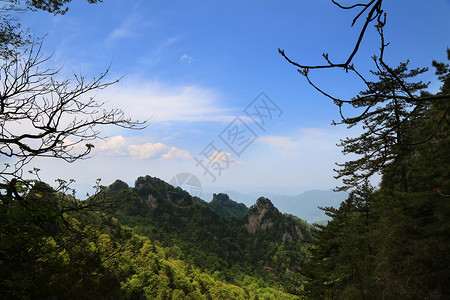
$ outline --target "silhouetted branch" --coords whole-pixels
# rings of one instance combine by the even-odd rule
[[[112,125],[129,129],[142,129],[147,127],[147,121],[134,120],[127,118],[122,110],[116,108],[108,110],[104,108],[105,103],[97,100],[89,94],[93,91],[103,89],[119,81],[103,82],[109,72],[109,67],[99,76],[89,80],[81,75],[74,74],[74,78],[60,81],[56,77],[59,73],[60,69],[50,69],[45,67],[50,57],[42,57],[41,52],[42,43],[34,44],[22,55],[3,60],[0,71],[0,155],[16,159],[13,169],[9,170],[5,169],[0,175],[4,180],[6,176],[14,176],[21,177],[21,169],[35,157],[48,157],[59,158],[69,162],[81,159],[87,158],[94,146],[89,142],[101,137],[99,126],[104,125]]]
[[[335,68],[343,68],[347,70],[358,51],[367,29],[368,25],[377,18],[377,26],[384,26],[384,22],[380,19],[383,14],[382,5],[383,0],[372,0],[365,4],[363,3],[358,3],[354,5],[350,6],[343,6],[333,0],[331,1],[342,9],[353,9],[357,7],[363,7],[362,9],[353,20],[352,27],[356,22],[364,13],[364,12],[370,8],[365,21],[361,29],[357,40],[351,53],[347,59],[344,63],[332,63],[328,58],[328,54],[324,53],[323,55],[326,60],[328,64],[324,65],[307,65],[296,62],[292,60],[286,55],[284,50],[278,49],[279,53],[290,63],[301,69],[312,69]]]
[[[377,109],[377,103],[393,100],[395,89],[395,101],[403,101],[412,106],[412,112],[410,116],[416,111],[414,105],[418,109],[423,107],[434,101],[438,101],[444,99],[448,99],[449,96],[444,94],[428,95],[424,95],[414,88],[415,94],[408,83],[397,74],[395,68],[390,67],[384,58],[385,54],[385,48],[390,44],[385,42],[384,34],[384,30],[386,23],[386,14],[382,8],[383,0],[377,0],[363,1],[350,5],[343,5],[337,1],[333,0],[331,2],[341,9],[346,10],[356,10],[357,12],[351,25],[352,27],[361,18],[365,15],[365,20],[360,29],[358,37],[350,54],[344,62],[339,63],[335,63],[330,60],[328,53],[323,53],[326,64],[312,65],[304,64],[293,60],[286,54],[284,50],[278,49],[279,52],[286,61],[298,68],[298,72],[304,76],[309,84],[321,94],[330,99],[338,106],[340,115],[342,119],[340,123],[333,121],[332,125],[341,124],[351,124],[361,121]],[[332,94],[313,82],[310,76],[310,72],[315,69],[325,69],[328,68],[343,68],[346,73],[353,72],[363,83],[368,88],[364,95],[359,94],[349,99],[343,99]],[[352,62],[358,51],[368,27],[372,22],[377,31],[380,41],[380,47],[377,54],[372,56],[376,68],[380,76],[386,84],[390,82],[391,88],[387,85],[384,87],[377,86],[363,75]],[[362,113],[350,118],[345,115],[343,109],[346,103],[354,107],[360,107],[363,102],[365,108]],[[426,68],[411,71],[419,74],[427,70]],[[448,66],[443,65],[439,65],[443,73]],[[444,123],[446,114],[444,114],[442,122],[439,122],[440,126]],[[424,83],[421,88],[427,88]],[[371,74],[376,74],[372,70]],[[367,128],[371,131],[371,126]],[[397,128],[392,128],[393,132]]]

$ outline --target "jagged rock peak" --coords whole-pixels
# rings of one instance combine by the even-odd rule
[[[278,210],[272,203],[268,198],[261,197],[257,200],[256,204],[251,207],[248,214],[248,222],[245,226],[250,233],[255,233],[258,228],[265,229],[273,225],[273,221],[270,216],[276,215],[276,214],[280,214]],[[269,216],[267,219],[266,216]]]
[[[261,197],[257,199],[256,204],[252,205],[250,209],[251,211],[255,211],[255,210],[260,212],[269,210],[271,211],[273,210],[278,211],[278,210],[273,204],[270,200],[264,197]]]

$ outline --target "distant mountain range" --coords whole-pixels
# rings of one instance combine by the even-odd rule
[[[218,204],[213,202],[213,195],[222,193],[226,195],[237,204],[244,204],[247,208],[254,204],[257,199],[261,197],[269,198],[272,202],[282,213],[286,213],[294,215],[310,223],[320,222],[329,219],[319,207],[329,207],[327,206],[339,207],[340,203],[346,199],[348,195],[346,192],[335,192],[332,189],[328,190],[309,190],[295,196],[276,193],[264,192],[242,193],[233,190],[215,191],[212,193],[203,192],[200,197],[210,207],[214,209],[213,206]],[[85,199],[86,192],[93,192],[92,187],[87,185],[74,184],[74,188],[78,191],[76,196],[81,199]]]
[[[244,194],[233,191],[225,191],[224,194],[228,195],[230,199],[238,203],[243,203],[248,207],[255,203],[256,199],[262,196],[269,198],[272,202],[282,213],[286,213],[294,215],[310,223],[318,222],[329,219],[319,207],[339,207],[340,203],[346,199],[348,195],[346,192],[335,192],[331,189],[329,190],[314,190],[306,191],[301,194],[296,196],[292,196],[266,193],[263,195],[259,193]],[[206,202],[212,202],[213,194],[204,193],[201,197]]]

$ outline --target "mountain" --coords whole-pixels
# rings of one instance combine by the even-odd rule
[[[270,198],[273,204],[282,212],[291,214],[296,216],[311,223],[323,221],[329,219],[322,210],[317,207],[333,207],[338,208],[341,202],[342,202],[348,197],[348,193],[344,192],[335,192],[331,189],[329,190],[312,190],[306,191],[299,195],[293,196],[278,194],[266,194],[263,196]],[[233,200],[250,206],[254,200],[264,195],[257,193],[245,194],[234,191],[227,191],[225,193]],[[205,194],[201,197],[208,201],[213,198],[213,194]]]
[[[310,226],[306,224],[306,222],[295,216],[281,213],[268,198],[260,197],[255,204],[251,206],[245,218],[245,226],[249,232],[253,234],[260,233],[265,236],[272,235],[272,240],[277,241],[281,240],[284,242],[287,240],[304,240],[311,241]]]
[[[261,197],[249,208],[232,200],[225,194],[216,194],[213,201],[216,211],[200,199],[155,177],[144,176],[137,179],[133,187],[119,180],[85,200],[78,200],[73,196],[56,191],[44,183],[36,182],[31,189],[23,192],[23,198],[1,208],[0,261],[2,268],[0,275],[1,299],[231,299],[300,299],[304,283],[303,271],[310,256],[311,226],[297,217],[280,212],[268,198]]]
[[[228,282],[235,283],[237,274],[251,274],[263,280],[266,285],[273,286],[281,285],[281,290],[298,295],[302,284],[302,278],[299,271],[307,263],[309,243],[311,239],[311,226],[304,221],[295,216],[281,213],[269,199],[261,197],[249,208],[232,200],[225,194],[216,194],[210,204],[191,196],[180,188],[176,188],[157,178],[146,176],[137,179],[133,188],[118,180],[106,189],[107,197],[122,202],[126,197],[130,198],[114,214],[121,224],[131,227],[136,234],[142,235],[156,241],[163,247],[178,247],[184,260],[194,266],[212,274],[216,274]]]
[[[344,192],[335,192],[331,189],[329,190],[310,190],[296,196],[273,196],[272,200],[281,211],[290,213],[299,217],[312,223],[328,219],[324,212],[317,207],[333,207],[338,208],[341,202],[342,202],[348,197],[348,193]]]
[[[242,224],[235,223],[235,227],[225,227],[232,219],[223,218],[184,192],[168,186],[157,178],[144,177],[138,179],[134,188],[121,181],[116,181],[104,191],[84,201],[76,200],[73,196],[57,192],[45,183],[37,182],[24,196],[20,203],[16,202],[6,208],[1,209],[0,260],[2,267],[0,274],[1,299],[204,299],[300,299],[295,295],[288,292],[288,288],[296,292],[288,283],[294,276],[285,279],[264,263],[251,263],[245,251],[240,253],[244,255],[239,263],[232,258],[221,267],[232,249],[226,249],[221,253],[211,253],[216,243],[222,246],[239,247],[238,241],[244,243],[244,249],[253,244],[248,232]],[[172,236],[171,231],[177,231],[195,237],[200,246],[194,251],[187,251],[197,245],[190,242],[188,236]],[[134,223],[133,229],[120,223],[114,215],[124,219],[129,224]],[[195,225],[187,228],[171,224],[178,219],[180,225]],[[258,275],[247,266],[256,265]],[[302,283],[294,282],[292,287],[299,287]],[[161,232],[166,236],[157,236],[153,232]],[[151,219],[162,213],[162,219]],[[112,215],[113,208],[120,206]],[[182,218],[190,216],[191,220]],[[214,245],[210,250],[208,244]]]
[[[236,202],[230,199],[229,195],[222,193],[217,194],[213,194],[213,200],[210,202],[205,202],[205,205],[209,207],[215,211],[219,215],[226,218],[233,218],[240,219],[244,217],[248,212],[248,208],[245,204]]]

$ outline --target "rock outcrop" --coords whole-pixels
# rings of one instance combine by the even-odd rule
[[[248,221],[245,225],[247,229],[250,233],[255,233],[259,228],[264,230],[265,229],[272,226],[273,224],[272,216],[282,214],[278,210],[272,203],[268,198],[261,197],[257,200],[256,204],[250,207],[248,214]]]

